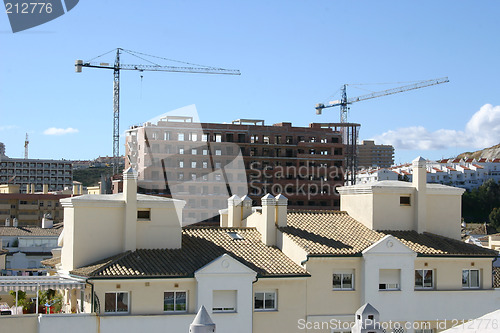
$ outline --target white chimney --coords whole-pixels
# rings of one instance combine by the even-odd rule
[[[51,214],[45,214],[43,218],[42,219],[42,228],[47,229],[49,229],[53,227],[53,221],[50,215]]]
[[[5,226],[8,227],[10,226],[10,219],[8,216],[5,220]]]
[[[124,240],[125,251],[135,251],[137,243],[136,244],[137,222],[137,173],[133,168],[129,168],[123,172],[123,194],[125,201],[126,208],[125,209],[125,228],[124,232],[125,242]]]
[[[412,184],[415,189],[416,194],[415,199],[416,226],[415,230],[419,233],[423,233],[426,229],[426,222],[427,208],[426,210],[427,196],[426,192],[427,186],[427,172],[426,161],[423,157],[418,157],[412,162],[413,168],[412,172],[413,174]]]
[[[228,226],[231,227],[241,227],[242,213],[242,201],[240,197],[236,195],[234,195],[227,199],[228,201]]]
[[[264,222],[263,230],[259,230],[262,235],[262,240],[266,245],[271,246],[277,245],[276,244],[276,201],[275,197],[268,193],[268,194],[261,198],[262,208],[262,215]]]
[[[246,219],[246,218],[252,214],[252,199],[246,195],[245,195],[241,198],[242,204],[242,220]]]
[[[287,209],[288,199],[283,195],[282,194],[278,194],[275,199],[276,199],[276,206],[277,204],[276,213],[276,219],[278,227],[286,227],[287,225]]]
[[[48,194],[49,185],[47,184],[43,184],[43,194]]]
[[[13,227],[18,227],[18,220],[19,219],[15,218],[13,220]]]

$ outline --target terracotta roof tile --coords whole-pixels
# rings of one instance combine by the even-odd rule
[[[28,226],[14,227],[0,226],[0,236],[59,236],[63,228],[63,223],[57,223],[59,224],[54,224],[53,228],[43,228],[36,226]]]
[[[362,251],[382,238],[387,234],[391,234],[414,251],[422,255],[445,255],[449,256],[468,255],[480,255],[489,256],[496,255],[496,251],[487,249],[452,239],[428,233],[420,234],[414,231],[373,231],[351,217],[345,212],[319,211],[293,211],[288,213],[288,227],[279,228],[310,255],[359,255]]]
[[[265,245],[261,240],[261,234],[254,228],[187,227],[183,229],[182,249],[140,249],[133,252],[129,251],[100,261],[85,267],[75,269],[71,274],[93,277],[129,277],[133,276],[140,277],[154,276],[169,277],[192,277],[197,270],[226,253],[257,272],[258,276],[264,277],[269,276],[308,276],[307,271],[283,254],[279,249]],[[237,232],[243,239],[233,239],[227,232]]]
[[[493,288],[500,288],[500,267],[493,267]]]

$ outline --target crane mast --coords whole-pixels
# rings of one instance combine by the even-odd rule
[[[114,65],[112,66],[106,63],[99,63],[80,60],[76,60],[75,65],[75,72],[81,73],[83,67],[93,68],[108,69],[113,70],[113,171],[116,175],[118,171],[119,159],[119,139],[120,135],[119,128],[120,104],[120,70],[154,71],[176,72],[183,73],[214,74],[235,75],[241,75],[239,70],[226,69],[207,66],[190,67],[164,66],[151,62],[153,65],[144,65],[122,64],[120,60],[121,53],[125,52],[141,59],[147,60],[137,55],[142,55],[167,60],[171,60],[165,58],[157,57],[133,51],[117,48]]]
[[[411,84],[394,88],[363,95],[352,98],[347,98],[347,84],[344,84],[341,88],[341,100],[332,101],[327,105],[318,102],[315,107],[317,115],[321,115],[323,110],[324,109],[339,106],[340,108],[340,121],[341,125],[339,127],[342,135],[342,139],[347,151],[345,164],[346,168],[346,175],[345,180],[347,184],[353,185],[356,183],[357,163],[357,127],[354,127],[347,122],[348,113],[350,104],[366,100],[385,96],[412,90],[449,82],[448,77],[441,78],[421,81]]]

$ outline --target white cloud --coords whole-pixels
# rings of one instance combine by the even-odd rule
[[[4,131],[18,128],[18,126],[14,125],[6,125],[4,126],[0,126],[0,131]]]
[[[79,132],[78,129],[76,129],[69,127],[65,129],[63,128],[58,128],[53,127],[46,129],[43,133],[43,134],[48,135],[62,135],[74,133],[78,133]]]
[[[388,131],[373,138],[379,143],[393,145],[396,149],[419,150],[438,150],[456,147],[471,147],[480,149],[492,146],[500,143],[500,106],[493,106],[490,104],[484,104],[471,118],[467,123],[464,131],[460,131],[447,129],[441,129],[431,132],[421,126],[407,127]]]

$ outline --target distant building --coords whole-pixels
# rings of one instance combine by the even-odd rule
[[[140,193],[172,195],[187,202],[184,213],[185,222],[205,220],[218,215],[218,210],[225,208],[227,198],[234,194],[241,196],[246,194],[259,205],[261,196],[267,193],[279,194],[280,189],[289,199],[289,207],[294,208],[321,209],[338,209],[340,202],[336,187],[343,185],[345,152],[341,137],[340,129],[331,124],[312,123],[309,127],[295,127],[290,123],[280,123],[267,127],[262,120],[239,119],[230,124],[200,123],[193,122],[193,117],[167,117],[155,123],[146,123],[142,126],[135,126],[127,130],[126,145],[126,167],[131,166],[138,170]],[[238,158],[242,159],[244,165],[239,165]]]
[[[5,156],[5,147],[4,143],[0,142],[0,156]]]
[[[445,159],[437,161],[426,161],[427,175],[427,181],[430,183],[436,183],[463,188],[470,190],[481,186],[486,180],[491,179],[495,180],[496,182],[500,181],[500,159],[487,159],[483,158],[479,159]],[[403,180],[411,181],[412,164],[406,164],[392,167],[389,169],[398,173]]]
[[[49,213],[55,223],[63,222],[63,209],[59,202],[60,199],[66,198],[71,196],[71,194],[53,194],[46,191],[39,193],[19,193],[19,185],[0,185],[0,225],[7,219],[10,219],[12,226],[15,218],[18,226],[41,226],[42,217]]]
[[[5,265],[0,271],[0,275],[7,276],[30,276],[45,275],[47,271],[40,262],[53,257],[52,250],[58,247],[58,238],[63,229],[61,223],[55,225],[49,220],[51,224],[47,223],[43,228],[39,226],[21,227],[12,226],[12,223],[0,226],[0,242],[6,252]]]
[[[48,185],[48,191],[60,191],[67,187],[71,188],[73,184],[73,175],[72,162],[63,160],[48,160],[32,159],[10,158],[4,156],[0,156],[0,184],[15,184],[20,185],[20,191],[23,193],[30,192],[42,192],[44,184]]]
[[[356,184],[364,184],[378,181],[389,180],[399,180],[399,174],[394,171],[382,168],[376,169],[366,169],[361,171],[356,174]]]
[[[372,167],[387,168],[391,167],[394,163],[394,147],[391,145],[376,145],[373,140],[363,140],[361,145],[358,145],[358,168],[370,168]]]

